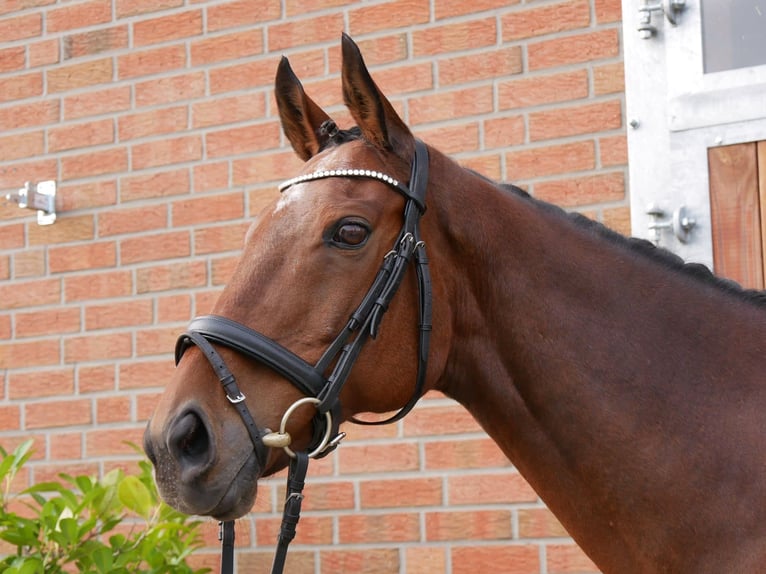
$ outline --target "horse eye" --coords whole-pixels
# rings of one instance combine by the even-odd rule
[[[369,231],[367,227],[357,222],[347,222],[337,227],[332,237],[332,241],[339,246],[344,247],[360,247],[365,243],[369,235]]]

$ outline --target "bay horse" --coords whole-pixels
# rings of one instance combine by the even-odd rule
[[[341,130],[307,94],[283,57],[276,76],[276,96],[283,130],[305,167],[250,227],[240,262],[209,316],[195,319],[176,347],[177,366],[146,429],[145,442],[163,498],[180,511],[230,520],[250,511],[259,478],[337,447],[337,424],[362,412],[407,411],[424,392],[435,389],[463,404],[515,465],[590,558],[606,573],[746,573],[763,571],[766,566],[766,303],[763,293],[745,291],[642,241],[623,238],[599,225],[532,198],[515,187],[495,184],[418,141],[370,76],[357,46],[345,34],[342,39],[342,91],[356,127]]]

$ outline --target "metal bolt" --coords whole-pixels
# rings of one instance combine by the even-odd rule
[[[629,126],[633,129],[637,129],[640,125],[640,120],[637,119],[637,118],[633,118],[629,120]]]

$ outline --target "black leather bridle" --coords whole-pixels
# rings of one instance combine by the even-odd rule
[[[351,418],[357,424],[386,424],[400,420],[412,409],[422,395],[427,367],[432,315],[432,290],[425,245],[420,236],[419,221],[424,212],[429,160],[427,146],[416,139],[409,186],[379,171],[352,169],[324,170],[298,176],[279,185],[280,192],[299,183],[334,177],[375,179],[387,184],[406,198],[402,228],[392,248],[386,256],[367,293],[346,324],[315,365],[310,364],[272,339],[228,318],[210,315],[195,318],[176,342],[175,359],[177,365],[189,346],[196,345],[208,360],[219,379],[229,401],[238,411],[249,433],[260,468],[265,468],[269,447],[283,447],[291,458],[283,518],[271,574],[282,573],[288,545],[295,535],[295,528],[299,518],[303,487],[309,459],[326,455],[336,447],[344,435],[337,431],[341,421],[340,393],[365,342],[377,336],[381,320],[398,288],[411,261],[415,264],[418,279],[419,301],[419,342],[416,384],[412,397],[396,414],[383,421],[369,422]],[[258,427],[247,406],[235,378],[213,344],[226,346],[271,368],[298,388],[307,397],[296,402],[285,414],[278,433]],[[313,419],[314,435],[306,451],[294,452],[289,447],[290,436],[285,433],[286,422],[295,407],[306,402],[314,403],[317,412]],[[221,524],[222,558],[222,574],[233,573],[234,521],[226,521]]]

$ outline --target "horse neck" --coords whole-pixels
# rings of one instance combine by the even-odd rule
[[[766,322],[755,307],[641,254],[607,240],[550,207],[499,188],[445,161],[441,173],[450,188],[437,189],[433,200],[443,234],[438,247],[429,247],[435,273],[445,282],[452,333],[448,362],[440,381],[442,390],[466,406],[535,488],[579,543],[604,566],[639,572],[640,560],[670,560],[660,556],[667,541],[656,524],[665,512],[688,512],[693,503],[705,508],[703,500],[676,499],[677,484],[687,478],[689,454],[713,485],[733,455],[730,444],[714,440],[710,421],[727,415],[718,399],[727,394],[740,406],[750,400],[750,409],[766,408],[761,382]],[[761,430],[744,424],[728,429],[759,442]],[[630,504],[650,496],[644,525]],[[748,372],[732,355],[755,367]]]

